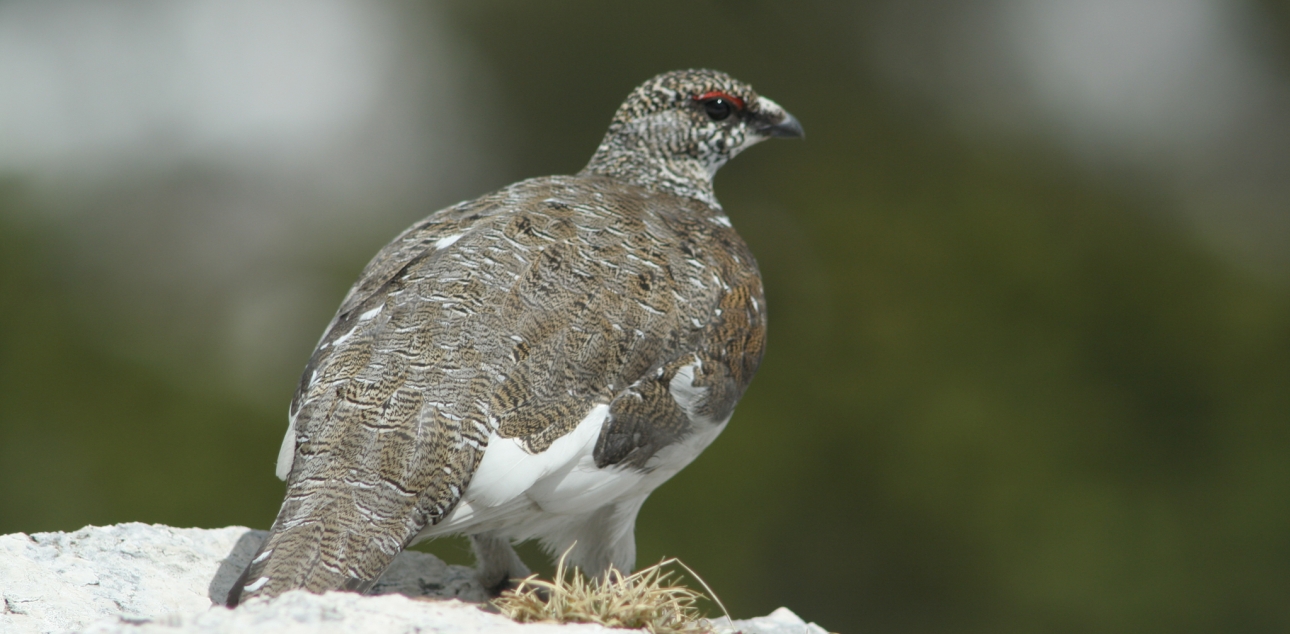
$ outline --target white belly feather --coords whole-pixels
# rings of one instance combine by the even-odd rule
[[[694,459],[724,428],[727,421],[716,423],[696,419],[694,431],[679,442],[659,450],[648,462],[648,471],[614,465],[602,469],[595,465],[594,449],[608,414],[608,405],[597,404],[573,431],[557,440],[545,452],[530,454],[514,439],[492,435],[479,466],[461,500],[445,520],[422,531],[417,540],[450,534],[495,531],[512,539],[551,538],[573,529],[599,510],[611,504],[619,504],[623,511],[621,521],[633,523],[636,511],[647,495]]]

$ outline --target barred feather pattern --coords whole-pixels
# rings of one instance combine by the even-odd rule
[[[407,544],[449,516],[467,490],[492,437],[518,440],[526,453],[539,454],[568,433],[598,404],[610,409],[594,446],[596,467],[650,471],[656,453],[694,433],[697,426],[726,421],[760,364],[765,338],[765,302],[755,259],[711,195],[711,158],[702,155],[694,128],[712,123],[683,100],[674,103],[669,95],[719,88],[757,104],[751,89],[715,71],[682,71],[643,95],[663,102],[641,105],[634,92],[589,167],[578,175],[534,178],[435,213],[405,231],[376,255],[342,303],[306,367],[291,407],[291,427],[284,448],[287,494],[270,535],[235,587],[229,605],[253,596],[274,596],[291,589],[366,591]],[[662,165],[626,159],[641,132],[632,125],[659,112],[694,120],[670,125],[688,137],[655,157]],[[660,173],[678,177],[678,186],[660,186]],[[788,116],[765,99],[768,118]],[[678,372],[690,398],[677,400]]]

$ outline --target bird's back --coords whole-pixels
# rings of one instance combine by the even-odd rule
[[[693,419],[724,422],[759,364],[764,336],[764,306],[755,261],[720,210],[695,200],[633,186],[608,177],[585,175],[532,179],[438,212],[404,232],[374,258],[348,295],[308,363],[292,406],[292,421],[279,470],[289,480],[286,499],[269,538],[237,587],[249,592],[275,594],[289,588],[366,590],[407,543],[449,517],[468,490],[492,438],[513,439],[527,455],[541,455],[600,406],[608,413],[594,445],[596,467],[649,471],[655,454],[694,432]],[[682,405],[670,390],[682,370],[697,397]],[[664,393],[650,401],[653,383]]]

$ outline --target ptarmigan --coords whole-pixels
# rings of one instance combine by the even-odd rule
[[[538,539],[553,554],[573,546],[568,561],[595,576],[612,566],[630,572],[635,560],[634,522],[647,495],[697,456],[722,430],[761,361],[765,332],[765,302],[756,262],[713,195],[712,180],[718,168],[739,152],[769,137],[802,137],[801,125],[778,105],[725,73],[688,69],[659,75],[640,86],[622,104],[588,166],[576,175],[530,179],[436,212],[407,230],[376,255],[344,300],[308,363],[290,409],[290,424],[279,455],[277,474],[288,482],[285,500],[267,539],[238,582],[228,603],[302,588],[312,591],[369,589],[401,550],[413,542],[448,534],[470,535],[484,586],[496,589],[529,572],[511,547],[512,540]]]

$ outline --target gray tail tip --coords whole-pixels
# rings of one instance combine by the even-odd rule
[[[248,565],[234,583],[230,589],[225,602],[226,607],[233,608],[237,607],[241,600],[243,591],[245,587],[253,566],[252,563]]]

